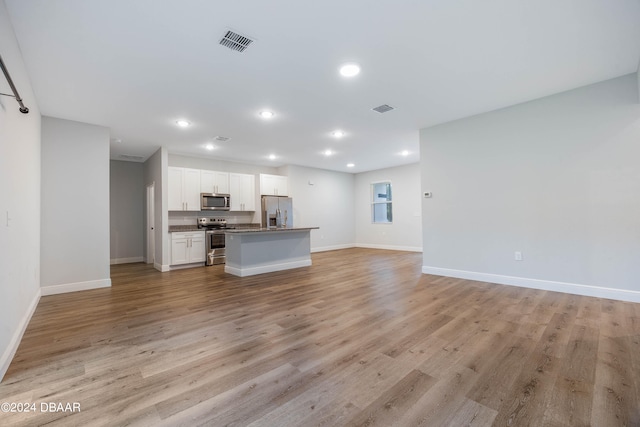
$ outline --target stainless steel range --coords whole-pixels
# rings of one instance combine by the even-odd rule
[[[225,230],[233,227],[227,227],[227,223],[225,218],[207,217],[198,217],[198,228],[205,230],[206,240],[205,246],[206,256],[206,265],[224,264],[226,260],[225,249]]]

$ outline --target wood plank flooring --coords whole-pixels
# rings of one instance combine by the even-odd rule
[[[0,425],[86,426],[90,425],[197,426],[640,426],[640,304],[630,303],[421,274],[421,254],[367,249],[351,249],[313,254],[311,267],[244,278],[224,274],[222,265],[161,273],[144,264],[112,266],[112,288],[42,297],[16,355],[0,387],[0,402],[36,404],[36,412],[0,413]],[[42,403],[80,403],[80,412],[42,412]]]

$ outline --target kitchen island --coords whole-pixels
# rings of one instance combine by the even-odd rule
[[[226,257],[225,272],[231,274],[242,277],[271,272],[308,266],[312,265],[310,253],[310,231],[319,227],[293,227],[291,228],[261,228],[234,230],[229,230],[225,232]]]

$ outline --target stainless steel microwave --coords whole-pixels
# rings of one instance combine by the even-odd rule
[[[230,194],[210,193],[201,193],[201,211],[215,210],[230,211]]]

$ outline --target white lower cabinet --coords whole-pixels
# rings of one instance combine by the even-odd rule
[[[171,233],[171,265],[177,265],[204,262],[206,258],[205,249],[205,231],[196,231],[194,232],[175,232]]]

